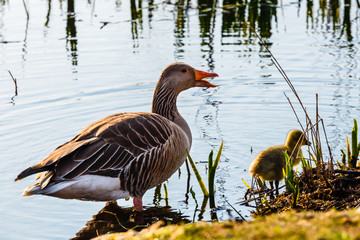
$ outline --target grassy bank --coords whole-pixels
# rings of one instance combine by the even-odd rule
[[[289,211],[281,214],[274,214],[258,218],[251,222],[235,223],[237,222],[209,223],[201,222],[179,226],[177,225],[172,225],[165,227],[161,227],[161,222],[156,223],[140,232],[130,231],[126,233],[117,233],[100,236],[96,240],[109,240],[130,239],[134,240],[143,239],[177,239],[181,240],[186,239],[277,239],[325,239],[329,240],[336,239],[360,239],[360,209],[356,210],[338,211],[333,210],[322,213]]]

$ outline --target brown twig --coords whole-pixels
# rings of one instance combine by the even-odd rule
[[[256,194],[260,194],[258,196],[248,199],[247,199],[234,203],[237,204],[243,205],[256,200],[261,199],[264,197],[265,194],[269,193],[272,194],[274,194],[276,190],[277,189],[261,189],[253,190],[248,189],[247,194],[255,195]],[[278,188],[279,189],[281,189],[285,187],[285,185],[283,185]],[[261,195],[263,193],[266,193],[263,195]]]
[[[334,172],[337,173],[345,174],[349,174],[357,176],[360,176],[360,171],[353,170],[349,170],[335,169]]]
[[[27,17],[27,20],[29,20],[29,13],[26,5],[25,0],[22,0],[24,7]]]
[[[333,158],[331,150],[327,136],[324,124],[324,121],[321,121],[323,129],[324,134],[328,149],[330,158],[330,165],[332,173],[334,171],[333,162]]]
[[[18,94],[18,89],[17,82],[16,78],[14,78],[10,70],[8,70],[9,73],[14,83],[15,87],[15,95],[13,97],[17,96]]]
[[[246,219],[239,213],[241,212],[238,212],[225,198],[225,200],[236,213],[241,217],[242,221],[246,221]]]
[[[296,112],[296,111],[290,99],[286,94],[284,91],[284,94],[288,101],[293,111],[293,113],[294,113],[297,120],[303,131],[305,130],[302,125],[297,113]]]

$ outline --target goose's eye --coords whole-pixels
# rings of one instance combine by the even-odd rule
[[[188,72],[187,71],[187,69],[182,69],[181,71],[184,73]]]

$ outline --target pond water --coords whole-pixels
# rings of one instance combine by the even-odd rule
[[[340,149],[346,146],[346,137],[351,131],[353,118],[360,117],[360,11],[356,0],[338,1],[253,1],[242,5],[240,1],[122,1],[118,0],[78,1],[25,1],[28,18],[22,0],[0,0],[0,147],[0,219],[1,239],[71,239],[106,204],[99,202],[85,202],[74,200],[65,200],[42,196],[21,197],[22,190],[35,181],[32,176],[14,184],[14,179],[20,171],[40,161],[59,145],[70,139],[85,126],[98,119],[117,112],[150,111],[153,90],[163,68],[173,62],[185,62],[200,70],[216,72],[220,77],[210,81],[219,87],[212,89],[191,89],[181,94],[178,100],[179,110],[190,126],[193,136],[193,147],[191,154],[204,178],[206,177],[206,161],[211,148],[217,152],[222,140],[225,146],[216,176],[216,191],[217,218],[222,221],[238,216],[227,203],[231,203],[240,213],[249,219],[251,209],[235,204],[243,198],[246,188],[242,179],[250,184],[251,178],[247,171],[249,164],[259,151],[269,146],[283,143],[288,130],[300,127],[284,94],[290,97],[297,110],[299,105],[289,87],[272,62],[269,54],[249,27],[254,27],[288,75],[311,117],[315,117],[317,93],[319,97],[319,113],[323,119],[330,146],[335,159],[340,159]],[[209,207],[201,216],[193,196],[186,201],[187,181],[186,167],[182,165],[180,174],[174,174],[167,183],[169,206],[195,220],[212,220]],[[144,206],[166,205],[165,200],[155,201],[154,190],[149,190],[144,197]],[[196,195],[197,204],[201,205],[203,195],[193,174],[190,183]],[[130,207],[133,201],[118,200],[119,206]],[[8,69],[17,81],[17,95]],[[305,119],[299,110],[300,119],[304,125]]]

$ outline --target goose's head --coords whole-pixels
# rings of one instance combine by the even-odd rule
[[[177,93],[177,94],[187,89],[194,87],[217,87],[213,84],[204,79],[208,77],[218,77],[218,74],[214,73],[210,73],[203,71],[198,70],[186,64],[182,63],[174,63],[167,66],[163,71],[161,75],[158,83],[157,88],[164,88],[171,89]]]
[[[288,134],[286,141],[286,145],[289,146],[293,147],[297,146],[300,147],[304,145],[311,145],[310,141],[307,138],[303,132],[299,130],[291,130]]]

